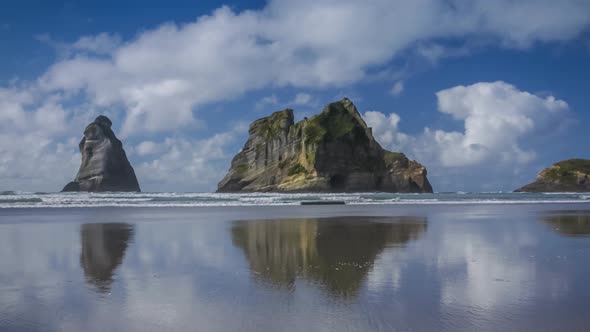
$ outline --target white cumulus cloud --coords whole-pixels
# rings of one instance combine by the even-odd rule
[[[271,94],[273,95],[263,97],[259,100],[256,102],[255,109],[259,111],[263,110],[268,106],[274,107],[278,106],[280,102],[278,98],[275,94]]]
[[[368,126],[372,128],[373,135],[378,142],[389,149],[396,151],[405,150],[413,139],[412,137],[401,132],[398,127],[400,120],[400,116],[394,113],[387,115],[380,112],[373,111],[369,111],[364,113],[363,117]]]
[[[121,37],[117,35],[113,35],[106,33],[101,33],[94,36],[88,36],[82,37],[75,42],[71,46],[74,51],[87,51],[96,54],[110,54],[119,47],[122,42]]]
[[[439,111],[464,122],[464,132],[447,132],[439,130],[434,131],[427,129],[425,133],[426,138],[431,140],[437,148],[442,166],[462,166],[478,164],[492,159],[496,161],[524,163],[531,161],[535,156],[535,152],[521,148],[518,143],[519,139],[538,130],[547,129],[548,122],[564,114],[568,108],[568,104],[551,96],[543,98],[533,94],[519,90],[512,85],[503,82],[479,83],[468,86],[459,86],[437,92]]]
[[[590,22],[590,3],[572,0],[555,2],[547,0],[501,1],[446,1],[425,0],[413,2],[384,0],[356,1],[311,0],[297,1],[273,0],[263,10],[235,12],[225,6],[191,23],[180,25],[169,23],[147,30],[134,39],[123,43],[114,35],[85,36],[72,45],[81,51],[54,65],[40,80],[48,90],[73,90],[85,92],[91,101],[102,106],[121,105],[126,113],[123,135],[173,129],[194,124],[193,111],[206,104],[235,97],[252,90],[277,86],[308,87],[343,86],[366,78],[369,68],[386,64],[403,50],[414,47],[422,47],[430,41],[448,38],[463,38],[467,40],[482,37],[493,40],[506,47],[526,47],[536,42],[561,41],[576,37]],[[446,52],[439,46],[434,53],[438,59]],[[108,55],[94,58],[86,51]],[[401,83],[393,90],[401,92]]]
[[[132,38],[123,41],[114,31],[82,37],[72,43],[56,42],[47,35],[40,35],[39,39],[55,47],[61,53],[59,59],[36,79],[16,85],[0,87],[0,125],[3,136],[0,179],[11,178],[10,185],[24,186],[30,178],[40,176],[37,168],[26,165],[42,164],[49,174],[58,174],[64,167],[58,163],[46,162],[55,156],[57,149],[73,137],[79,138],[81,129],[99,113],[105,112],[124,122],[118,134],[126,140],[153,140],[157,132],[160,137],[175,137],[175,145],[166,147],[170,153],[176,148],[189,154],[189,142],[194,143],[194,139],[170,134],[184,128],[196,128],[200,123],[198,113],[206,105],[235,98],[252,91],[285,87],[311,91],[328,87],[347,87],[370,77],[376,68],[388,68],[396,58],[413,50],[425,57],[439,58],[449,55],[449,48],[432,46],[443,45],[445,40],[464,41],[465,45],[458,45],[461,55],[469,53],[469,41],[484,39],[492,46],[525,48],[540,42],[565,42],[577,37],[590,25],[590,2],[574,0],[469,1],[455,0],[446,1],[430,0],[409,1],[395,0],[370,0],[362,2],[351,0],[270,0],[262,9],[237,12],[227,7],[222,7],[191,22],[182,24],[168,23],[145,29]],[[460,155],[459,162],[476,163],[483,160],[481,146],[494,150],[503,142],[487,140],[480,134],[471,133],[480,124],[497,125],[477,111],[482,105],[472,104],[470,113],[464,115],[465,133],[430,131],[433,143],[458,147],[441,158],[448,164],[456,163],[454,155]],[[526,123],[512,124],[510,113],[501,113],[497,131],[510,130],[513,140],[533,130]],[[43,143],[44,149],[17,149],[6,140],[18,141],[19,136],[22,141]],[[174,167],[159,167],[156,161],[183,162],[170,154],[160,159],[149,159],[153,168],[174,171]],[[301,93],[293,99],[293,104],[309,104],[314,102],[310,95]],[[533,155],[513,143],[509,148],[527,160]],[[452,111],[441,103],[441,110],[456,117],[463,115],[465,110]],[[143,146],[144,157],[156,156]],[[400,141],[401,135],[392,135],[391,142]],[[532,100],[520,96],[512,101]],[[31,136],[22,137],[25,128]],[[552,103],[547,100],[541,104],[547,107]],[[520,117],[531,118],[530,111]],[[429,50],[415,51],[425,45]],[[534,117],[532,127],[538,124]]]
[[[41,190],[59,190],[65,183],[73,178],[80,158],[77,154],[78,142],[72,135],[72,124],[78,123],[78,118],[72,114],[68,115],[61,103],[60,97],[56,95],[45,96],[41,97],[35,89],[27,86],[0,88],[0,191],[12,189],[36,191]]]
[[[312,101],[312,97],[310,94],[306,93],[297,93],[293,100],[290,103],[290,104],[295,105],[307,105],[311,103]]]
[[[134,148],[135,153],[136,153],[141,156],[145,156],[155,154],[161,152],[162,148],[162,145],[154,142],[152,141],[144,141],[140,143]]]
[[[135,169],[138,176],[142,182],[142,188],[151,191],[211,191],[216,189],[216,183],[222,178],[229,167],[228,161],[237,151],[227,151],[230,144],[236,142],[237,138],[244,138],[248,127],[245,123],[238,123],[229,131],[213,135],[209,138],[195,140],[186,138],[175,138],[169,137],[158,143],[150,141],[141,142],[135,149],[138,154],[144,156],[149,155],[153,157],[137,165]]]
[[[476,83],[468,86],[458,86],[437,92],[438,111],[451,116],[463,124],[463,131],[446,131],[442,129],[425,128],[423,133],[413,136],[405,134],[399,130],[400,116],[394,113],[387,115],[380,112],[365,112],[364,117],[368,125],[372,127],[375,138],[387,149],[404,152],[428,166],[433,176],[444,178],[448,181],[459,178],[466,179],[468,174],[476,177],[483,182],[486,173],[493,172],[489,177],[494,177],[498,186],[505,180],[514,176],[514,172],[518,172],[520,165],[526,165],[536,158],[536,150],[523,147],[523,143],[533,137],[553,132],[566,117],[569,107],[567,103],[552,96],[543,97],[521,90],[510,84],[501,81]]]

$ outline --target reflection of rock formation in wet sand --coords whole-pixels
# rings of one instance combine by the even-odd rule
[[[291,287],[297,276],[319,282],[334,294],[349,295],[356,293],[367,273],[371,268],[377,256],[387,246],[403,245],[411,240],[417,239],[426,229],[426,219],[413,217],[343,217],[338,218],[268,220],[236,222],[232,228],[233,243],[244,250],[253,272],[265,280],[284,286]]]
[[[590,236],[590,211],[553,211],[543,218],[544,222],[550,225],[553,230],[562,235],[567,236]]]
[[[104,292],[109,291],[114,271],[121,263],[124,257],[129,242],[133,235],[133,229],[131,225],[120,223],[107,223],[105,224],[85,224],[81,226],[81,243],[82,247],[80,261],[82,267],[85,275],[88,282],[96,286],[97,290]]]

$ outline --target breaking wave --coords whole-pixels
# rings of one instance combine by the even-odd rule
[[[391,204],[482,204],[567,203],[587,203],[590,199],[590,193],[506,193],[500,192],[482,193],[451,192],[428,194],[357,193],[336,194],[302,193],[293,194],[259,193],[232,194],[226,193],[56,193],[31,193],[11,191],[2,191],[0,195],[0,208],[38,208],[97,207],[188,207],[211,206],[267,206],[298,205],[304,201],[342,201],[350,205]]]

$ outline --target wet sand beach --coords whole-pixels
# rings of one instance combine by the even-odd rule
[[[586,281],[590,279],[590,203],[567,204],[539,204],[367,205],[323,206],[147,207],[45,208],[0,209],[0,331],[389,331],[585,331],[590,324],[587,308],[590,291]]]

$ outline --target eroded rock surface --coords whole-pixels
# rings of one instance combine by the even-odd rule
[[[590,192],[590,160],[584,159],[569,159],[557,163],[541,171],[538,175],[535,182],[526,185],[515,191],[519,192]]]
[[[250,126],[248,139],[241,152],[236,155],[232,161],[230,170],[218,185],[218,192],[282,191],[287,192],[354,192],[380,191],[389,192],[432,192],[425,167],[415,161],[410,160],[402,153],[391,152],[383,149],[374,139],[371,128],[367,126],[354,105],[349,99],[345,98],[340,101],[328,104],[319,115],[294,123],[293,110],[287,109],[255,121]]]
[[[67,184],[62,191],[88,191],[92,192],[113,191],[140,192],[140,188],[134,171],[127,158],[121,142],[115,135],[111,128],[112,122],[105,116],[99,116],[85,128],[84,136],[79,144],[79,148],[82,156],[81,165],[77,175],[74,181]]]

